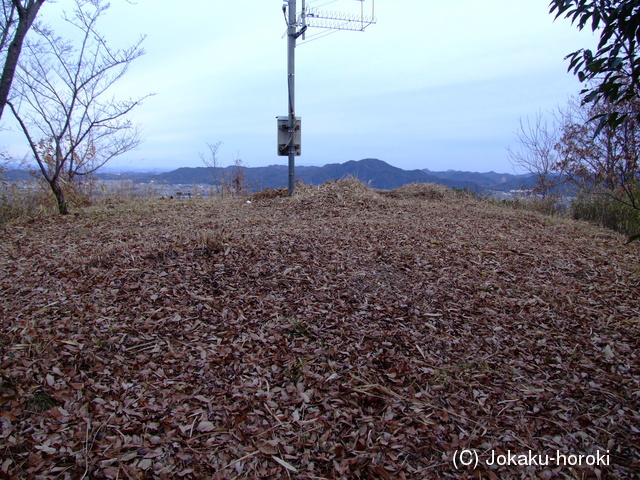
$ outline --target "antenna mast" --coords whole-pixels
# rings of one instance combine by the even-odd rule
[[[305,38],[306,31],[309,27],[338,30],[364,31],[366,27],[376,23],[374,15],[374,4],[375,0],[371,0],[371,15],[365,16],[364,11],[364,0],[355,0],[361,2],[360,15],[331,12],[323,12],[315,8],[306,9],[306,0],[302,0],[302,10],[298,21],[296,0],[284,0],[283,11],[287,23],[288,83],[288,117],[277,117],[278,123],[278,156],[288,156],[288,192],[290,196],[294,194],[295,184],[295,157],[301,155],[301,119],[295,115],[295,51],[297,39],[301,36]]]

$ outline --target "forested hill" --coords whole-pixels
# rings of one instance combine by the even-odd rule
[[[505,191],[531,187],[535,182],[534,175],[516,175],[491,172],[487,173],[465,172],[458,171],[434,172],[427,170],[404,170],[377,159],[365,159],[357,161],[352,160],[344,163],[327,164],[321,167],[313,166],[296,166],[296,177],[306,184],[318,185],[326,181],[350,177],[354,177],[374,188],[388,190],[412,183],[433,183],[462,189],[467,188],[475,191],[494,190]],[[201,167],[191,168],[185,167],[162,173],[135,173],[119,175],[109,174],[100,174],[101,178],[109,180],[127,178],[139,183],[157,182],[167,184],[186,184],[195,183],[216,184],[223,178],[231,176],[236,166],[216,169]],[[246,181],[258,190],[266,188],[279,188],[287,185],[289,168],[285,165],[271,165],[266,167],[242,167]]]

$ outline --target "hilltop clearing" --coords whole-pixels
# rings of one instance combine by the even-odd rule
[[[343,479],[550,478],[631,478],[640,469],[640,360],[640,248],[614,233],[583,223],[498,207],[435,185],[409,185],[382,195],[351,179],[314,187],[301,187],[292,199],[268,191],[251,199],[114,201],[69,215],[6,225],[0,241],[0,427],[0,475],[4,478],[247,478]],[[607,455],[608,465],[488,465],[492,456],[511,453]],[[479,465],[456,471],[462,449],[476,449]]]

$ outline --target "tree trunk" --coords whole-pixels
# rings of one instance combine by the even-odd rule
[[[0,81],[0,120],[2,117],[3,111],[9,96],[13,80],[18,63],[24,41],[29,29],[36,17],[38,11],[45,0],[36,0],[26,6],[22,6],[18,0],[13,0],[18,12],[19,19],[14,37],[8,48],[3,71]]]
[[[64,193],[60,187],[56,178],[55,180],[49,182],[50,186],[56,198],[57,203],[59,212],[61,215],[65,215],[69,214],[68,205],[66,201]]]

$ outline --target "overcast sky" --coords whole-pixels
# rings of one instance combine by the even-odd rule
[[[576,78],[567,72],[566,54],[595,44],[592,34],[579,31],[566,20],[552,21],[547,0],[464,0],[442,2],[419,0],[376,0],[375,7],[376,24],[361,32],[338,32],[296,47],[296,114],[302,117],[302,156],[297,158],[298,165],[320,165],[374,157],[405,169],[456,170],[513,172],[505,147],[518,148],[514,138],[519,119],[562,105],[581,88]],[[133,96],[155,93],[131,117],[143,127],[145,140],[139,149],[111,162],[109,166],[122,169],[169,169],[185,166],[203,166],[198,153],[206,151],[206,143],[223,142],[218,155],[224,166],[239,158],[249,167],[288,163],[276,153],[276,115],[287,115],[287,51],[282,0],[202,1],[136,0],[135,5],[121,0],[112,0],[112,7],[103,20],[102,30],[115,46],[132,43],[140,34],[148,35],[144,45],[147,53],[134,64],[118,86],[118,95]],[[359,0],[307,0],[308,5],[335,12],[360,10]],[[41,11],[42,18],[55,27],[58,9],[71,6],[71,0],[58,0],[57,5],[46,3]],[[5,143],[14,147],[20,140],[5,131]],[[364,0],[364,11],[369,14],[373,0]],[[309,28],[310,35],[326,31]]]

